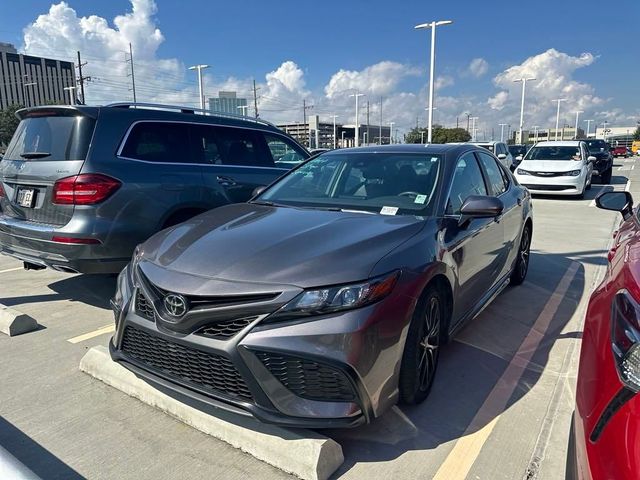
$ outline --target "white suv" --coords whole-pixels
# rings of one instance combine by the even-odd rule
[[[487,142],[468,142],[476,145],[485,148],[493,153],[507,169],[513,170],[514,166],[514,159],[509,151],[507,146],[504,142],[496,141],[491,141]]]

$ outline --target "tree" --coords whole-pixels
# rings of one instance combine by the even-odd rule
[[[15,115],[16,111],[24,107],[23,106],[14,104],[0,111],[0,145],[7,145],[11,139],[19,123],[19,119]]]
[[[633,139],[636,140],[640,140],[640,126],[638,126],[633,135]]]
[[[472,138],[465,128],[446,128],[439,125],[435,125],[432,134],[432,143],[438,143],[438,144],[454,142],[464,142],[468,141]],[[415,127],[406,135],[406,143],[422,143],[427,141],[428,133],[426,128]]]

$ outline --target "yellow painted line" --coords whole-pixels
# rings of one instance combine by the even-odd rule
[[[16,267],[14,268],[7,269],[3,270],[0,270],[0,274],[14,271],[22,270],[25,268],[23,267]]]
[[[115,327],[114,323],[109,325],[105,326],[94,331],[66,340],[70,343],[74,344],[105,334],[112,333],[115,331]]]
[[[514,391],[525,369],[529,364],[537,348],[548,328],[578,270],[579,263],[573,262],[567,270],[524,340],[504,372],[466,429],[463,436],[458,440],[449,454],[438,470],[432,480],[439,480],[462,479],[467,477],[482,448],[492,432]]]

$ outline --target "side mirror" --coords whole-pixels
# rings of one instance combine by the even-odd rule
[[[523,156],[521,155],[517,155],[519,156],[516,156],[515,160],[520,161],[524,160],[523,159]]]
[[[633,199],[631,194],[625,191],[619,192],[610,191],[602,193],[596,197],[595,201],[598,208],[608,210],[616,211],[620,212],[625,220],[629,218],[631,215],[633,207]]]
[[[504,209],[504,205],[502,201],[495,197],[480,195],[471,195],[464,202],[460,210],[461,216],[459,223],[460,226],[464,225],[470,220],[474,218],[491,218],[500,215]]]
[[[258,196],[265,191],[267,187],[265,186],[259,186],[255,188],[252,193],[252,197],[256,197]]]
[[[591,156],[588,156],[587,160],[590,162],[595,162],[597,160],[595,156],[589,155]]]
[[[498,159],[503,160],[507,158],[507,155],[503,153],[499,154],[497,156]]]

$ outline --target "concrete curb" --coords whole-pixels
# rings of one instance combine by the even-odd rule
[[[11,337],[17,335],[29,332],[37,329],[39,324],[31,317],[18,311],[0,304],[0,332],[5,334]]]
[[[112,360],[106,347],[98,346],[90,349],[80,361],[80,370],[127,394],[163,411],[204,433],[220,439],[266,463],[306,480],[326,480],[344,461],[342,449],[338,443],[313,431],[299,429],[291,430],[263,424],[252,418],[232,415],[227,418],[222,411],[220,416],[210,415],[178,401],[161,392],[139,378],[135,374]]]

